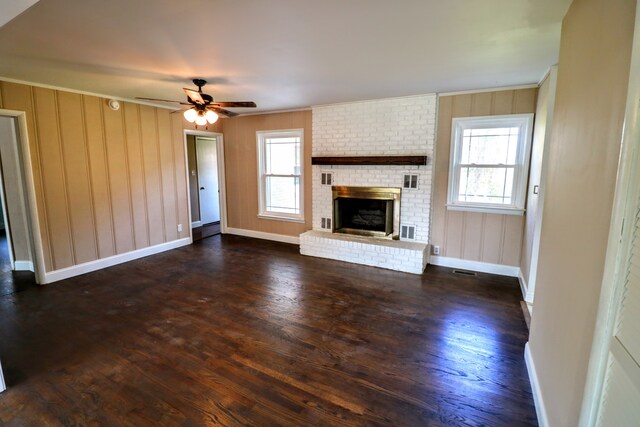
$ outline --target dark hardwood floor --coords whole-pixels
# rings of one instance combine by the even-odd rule
[[[520,292],[516,279],[487,275],[472,277],[452,274],[449,268],[430,267],[420,276],[298,255],[298,246],[225,235],[209,238],[186,247],[61,282],[0,297],[0,355],[9,389],[0,395],[0,426],[88,425],[123,426],[285,425],[298,426],[340,425],[445,426],[518,426],[537,425],[523,354],[528,332],[519,306]]]

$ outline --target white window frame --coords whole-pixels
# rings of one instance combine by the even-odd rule
[[[448,188],[447,210],[518,215],[523,215],[525,210],[526,191],[531,147],[534,114],[514,114],[512,115],[490,116],[455,118],[452,121],[452,130]],[[460,181],[459,183],[462,153],[462,139],[464,130],[468,129],[491,128],[497,128],[501,127],[520,127],[514,174],[512,205],[468,202],[458,200]],[[499,164],[495,167],[504,165]]]
[[[283,130],[260,131],[256,132],[258,163],[258,179],[259,209],[258,218],[305,223],[304,211],[304,129],[287,129]],[[278,138],[281,137],[296,137],[300,138],[300,174],[287,175],[271,174],[268,176],[299,177],[299,190],[300,210],[300,214],[290,214],[279,212],[268,211],[266,208],[266,175],[265,171],[266,163],[265,141],[270,138]]]

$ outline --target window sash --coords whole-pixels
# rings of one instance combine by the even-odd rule
[[[465,118],[454,118],[452,125],[451,156],[447,207],[451,209],[457,207],[472,211],[474,207],[489,211],[493,210],[497,211],[502,210],[517,213],[523,213],[526,193],[526,185],[531,139],[533,114],[520,114],[518,115],[477,117]],[[496,128],[519,128],[515,160],[515,163],[462,163],[465,133],[472,133],[477,129],[482,129],[486,131],[484,136],[490,136],[490,130]],[[465,168],[513,170],[513,179],[507,179],[507,172],[504,179],[503,188],[511,187],[511,203],[498,203],[461,200],[460,194],[465,192],[460,188],[462,181],[461,173]]]
[[[304,158],[303,151],[304,143],[303,138],[304,134],[302,128],[282,131],[257,131],[258,159],[259,207],[258,217],[301,222],[304,221],[304,187],[303,178],[304,174],[303,167]],[[294,144],[296,157],[293,168],[295,173],[290,174],[282,173],[267,173],[269,145],[278,145],[281,144]],[[288,197],[293,201],[292,206],[280,206],[273,200],[278,198],[272,191],[270,182],[271,178],[291,178],[297,187],[293,194],[283,196]]]

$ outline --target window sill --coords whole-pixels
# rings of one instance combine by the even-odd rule
[[[489,206],[476,206],[466,205],[446,204],[447,210],[454,211],[461,211],[482,213],[523,216],[525,212],[525,209],[517,208],[495,207]]]
[[[299,223],[306,223],[304,216],[288,216],[283,214],[261,213],[257,214],[258,218],[272,220],[292,222]]]

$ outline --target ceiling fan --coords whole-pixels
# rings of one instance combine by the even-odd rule
[[[186,88],[182,88],[187,96],[187,102],[174,101],[170,100],[151,98],[137,97],[136,99],[159,102],[169,102],[189,106],[182,111],[186,120],[197,125],[202,126],[215,123],[220,115],[227,117],[233,117],[239,114],[228,110],[221,107],[236,108],[256,108],[255,102],[215,102],[212,96],[202,92],[202,87],[206,85],[206,80],[200,79],[192,79],[193,83],[198,87],[198,91]]]

